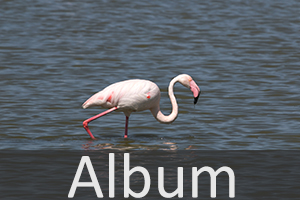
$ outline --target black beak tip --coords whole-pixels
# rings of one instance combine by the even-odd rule
[[[196,104],[201,93],[201,91],[200,91],[197,97],[194,98],[194,106]]]

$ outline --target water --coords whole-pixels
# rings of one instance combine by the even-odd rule
[[[62,0],[50,1],[36,0],[38,1],[1,1],[0,12],[0,103],[1,116],[0,149],[32,150],[51,149],[100,149],[104,148],[123,149],[211,149],[217,150],[236,149],[300,149],[300,108],[299,104],[300,28],[300,3],[296,1],[202,1],[134,1],[66,1]],[[90,123],[90,129],[98,140],[92,141],[82,126],[82,121],[104,110],[96,108],[84,110],[80,106],[88,97],[112,83],[126,79],[139,78],[151,80],[159,86],[162,92],[161,107],[164,114],[171,113],[171,105],[167,93],[167,87],[171,78],[182,73],[190,74],[199,85],[202,92],[197,105],[193,106],[192,93],[178,83],[175,87],[175,93],[179,106],[179,116],[172,125],[159,124],[148,111],[132,114],[129,123],[129,139],[123,139],[125,120],[123,113],[113,113]]]

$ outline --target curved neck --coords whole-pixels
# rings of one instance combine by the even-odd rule
[[[172,111],[170,115],[166,116],[160,111],[160,109],[159,105],[151,110],[151,111],[153,115],[159,122],[164,123],[171,123],[177,118],[178,112],[178,107],[176,99],[174,95],[173,88],[176,82],[178,82],[178,77],[174,77],[176,78],[172,79],[169,85],[168,90],[169,96],[172,106]]]

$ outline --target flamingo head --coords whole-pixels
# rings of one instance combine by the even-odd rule
[[[192,78],[192,77],[186,74],[181,74],[183,75],[179,75],[179,82],[183,85],[191,90],[193,94],[194,98],[194,104],[196,104],[200,95],[201,91],[197,84],[195,82]]]

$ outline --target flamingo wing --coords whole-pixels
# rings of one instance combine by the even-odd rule
[[[130,80],[118,82],[107,87],[106,88],[90,97],[82,106],[85,108],[92,106],[101,106],[107,108],[118,107],[119,110],[124,112],[124,110],[130,110],[131,112],[135,111],[139,111],[151,108],[154,104],[154,99],[156,103],[156,101],[160,99],[160,92],[158,86],[154,83],[147,80],[134,79]]]

